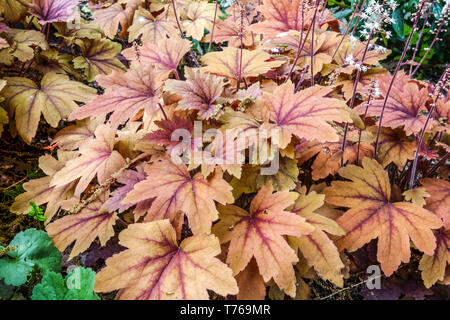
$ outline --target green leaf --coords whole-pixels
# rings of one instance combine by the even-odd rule
[[[392,17],[397,21],[393,24],[393,28],[396,34],[402,39],[404,39],[404,19],[402,9],[399,7],[393,12]]]
[[[95,280],[95,272],[88,268],[76,267],[64,280],[61,275],[53,272],[47,272],[44,276],[41,283],[35,286],[32,296],[32,300],[99,300],[99,297],[93,292]]]
[[[41,272],[50,271],[60,272],[61,268],[61,254],[53,244],[51,239],[46,232],[32,228],[19,233],[16,235],[9,245],[11,247],[16,247],[16,249],[7,252],[5,256],[0,259],[0,279],[4,279],[6,284],[18,286],[26,282],[28,276],[36,265]]]
[[[61,274],[50,271],[46,273],[42,279],[41,283],[35,286],[32,293],[32,300],[63,300],[68,290],[65,284],[65,282]]]

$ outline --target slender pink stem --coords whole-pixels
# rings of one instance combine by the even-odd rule
[[[182,39],[185,39],[185,36],[180,24],[177,14],[176,8],[174,0],[171,0],[174,13],[177,25],[181,35]],[[200,65],[191,48],[189,51],[190,53],[190,55],[197,67],[200,67]]]
[[[359,7],[361,0],[359,0],[357,6],[356,4],[355,10],[354,10],[347,26],[343,36],[341,37],[340,41],[337,46],[332,56],[332,58],[333,60],[343,42],[349,31],[354,18],[356,13],[359,9]]]
[[[213,27],[212,25],[211,36],[208,50],[208,54],[211,50],[211,49],[213,41],[214,34],[216,22],[218,6],[219,0],[216,0],[216,3],[214,16]]]
[[[358,13],[356,22],[355,23],[355,24],[351,33],[351,35],[354,35],[355,32],[359,22],[359,20],[361,16],[362,10],[363,10],[365,6],[366,0],[364,0],[364,1]]]
[[[377,132],[376,139],[375,143],[374,158],[377,158],[378,144],[381,131],[382,123],[383,118],[386,105],[397,74],[402,64],[412,38],[417,28],[417,25],[421,15],[421,13],[426,2],[427,1],[423,1],[418,12],[416,17],[410,34],[408,38],[401,56],[393,75],[389,86],[384,98],[383,105],[381,111]]]
[[[162,103],[158,103],[158,105],[160,108],[165,118],[165,120],[168,120],[168,117],[162,105],[160,104]]]
[[[444,15],[444,14],[443,14],[441,18],[441,22],[436,33],[434,38],[428,49],[414,70],[410,75],[410,77],[413,77],[420,67],[425,60],[437,40],[440,33],[442,29],[445,25],[446,23],[446,19]],[[448,14],[448,10],[450,9],[447,9],[447,11],[445,14],[446,15]]]
[[[446,70],[444,71],[444,75],[442,78],[440,87],[433,104],[429,112],[427,117],[419,139],[414,159],[412,166],[412,170],[409,183],[409,189],[412,189],[414,185],[416,171],[417,169],[418,158],[423,141],[426,131],[426,129],[433,112],[434,112],[437,102],[445,87],[450,76],[450,66],[447,66]]]
[[[373,28],[370,32],[360,63],[360,67],[357,72],[350,102],[350,107],[352,110],[354,105],[356,94],[357,89],[360,79],[361,75],[361,71],[371,40],[374,31]],[[347,122],[345,125],[343,139],[341,150],[342,154],[344,154],[346,145],[346,141],[348,130],[349,125]],[[344,163],[344,159],[342,156],[341,161],[341,167]]]
[[[434,1],[432,1],[429,6],[428,9],[425,19],[423,23],[422,28],[415,46],[412,58],[411,57],[411,62],[414,62],[418,49],[420,45],[423,34],[427,21],[432,10],[431,11],[433,4]],[[410,67],[409,74],[413,73],[412,72],[413,65],[414,64],[410,63]]]
[[[244,11],[241,7],[241,16],[240,35],[240,56],[239,69],[237,83],[237,90],[239,90],[240,86],[242,69],[243,53],[243,23],[244,15]]]

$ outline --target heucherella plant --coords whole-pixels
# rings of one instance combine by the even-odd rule
[[[339,21],[324,0],[243,0],[239,1],[157,0],[87,1],[69,0],[0,0],[0,4],[14,2],[14,10],[0,6],[0,124],[31,145],[45,122],[57,130],[47,153],[38,159],[45,176],[22,184],[25,191],[17,197],[9,210],[20,215],[46,207],[37,215],[55,247],[73,261],[83,262],[94,249],[115,247],[94,270],[76,269],[86,290],[74,292],[63,284],[67,280],[50,268],[32,294],[35,299],[98,299],[97,293],[117,292],[115,299],[205,299],[221,297],[237,299],[310,298],[310,285],[322,278],[336,287],[345,287],[349,276],[365,270],[368,265],[379,264],[384,277],[394,279],[405,265],[421,274],[421,286],[430,287],[450,283],[449,97],[450,71],[446,65],[435,78],[427,81],[414,78],[426,59],[420,52],[424,29],[433,18],[435,29],[430,47],[443,40],[449,18],[447,1],[438,16],[431,8],[438,1],[420,0],[412,20],[413,26],[398,61],[392,67],[382,64],[392,52],[383,42],[391,36],[385,26],[397,23],[393,15],[400,4],[393,0],[355,0],[349,21]],[[15,261],[31,269],[30,262],[19,254]],[[23,283],[27,276],[13,280],[8,273],[7,283]],[[3,249],[9,260],[17,249]]]

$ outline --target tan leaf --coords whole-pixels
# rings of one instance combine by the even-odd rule
[[[284,63],[284,61],[269,61],[271,58],[270,54],[260,50],[251,51],[244,49],[242,51],[242,66],[240,69],[240,54],[241,50],[238,48],[226,47],[220,52],[212,52],[208,53],[201,58],[202,62],[208,66],[201,68],[201,71],[206,72],[213,73],[235,79],[244,79],[248,77],[256,77],[270,70],[270,69],[278,67]]]
[[[129,203],[135,203],[152,198],[156,198],[144,221],[151,221],[169,218],[180,233],[184,215],[184,213],[187,217],[192,231],[195,235],[203,233],[209,233],[213,221],[217,220],[218,214],[214,201],[224,204],[233,202],[234,201],[231,191],[231,187],[222,177],[222,172],[218,169],[213,176],[206,180],[201,173],[197,173],[192,179],[185,165],[182,163],[178,165],[169,160],[164,160],[148,165],[145,169],[147,175],[147,179],[135,185],[134,190],[129,193],[123,201],[124,204]],[[179,210],[183,215],[179,216]]]
[[[306,187],[302,187],[300,196],[296,201],[293,208],[289,210],[295,213],[306,219],[306,221],[315,227],[314,231],[310,234],[299,237],[289,237],[289,243],[296,251],[300,250],[310,266],[312,266],[319,276],[324,279],[329,280],[334,284],[340,287],[343,287],[343,276],[341,272],[344,266],[340,258],[339,252],[332,240],[328,237],[327,233],[334,235],[341,236],[345,234],[344,230],[334,221],[314,211],[323,206],[325,195],[319,194],[313,191],[306,194]]]
[[[52,239],[55,246],[62,252],[75,240],[75,244],[70,254],[69,260],[88,249],[92,242],[98,237],[102,246],[105,246],[107,241],[115,234],[113,228],[117,218],[117,214],[107,212],[101,209],[102,205],[109,195],[109,192],[101,194],[99,199],[89,204],[77,214],[71,214],[57,220],[46,227],[46,231]]]
[[[424,178],[419,181],[425,189],[427,193],[431,195],[430,197],[426,199],[426,204],[425,208],[433,212],[440,217],[443,221],[446,229],[450,228],[450,182],[442,179]]]
[[[114,70],[122,71],[126,70],[125,66],[115,57],[120,53],[122,46],[118,43],[113,42],[107,39],[78,39],[74,41],[81,49],[83,55],[78,57],[73,60],[75,68],[79,69],[83,69],[87,77],[88,81],[93,81],[96,75],[108,75]]]
[[[154,17],[148,10],[140,9],[135,12],[135,15],[132,24],[128,30],[129,32],[129,42],[134,41],[142,35],[141,40],[145,43],[152,43],[157,44],[161,40],[167,37],[167,36],[172,37],[178,36],[178,31],[175,24],[172,19],[166,19],[166,13],[164,12]]]
[[[366,157],[362,162],[363,168],[352,165],[339,169],[339,175],[352,181],[333,181],[331,186],[324,191],[327,202],[339,206],[351,208],[336,221],[346,231],[346,235],[336,243],[340,249],[346,249],[354,251],[373,239],[378,237],[378,247],[377,258],[385,274],[389,276],[398,269],[401,262],[408,262],[410,258],[410,239],[418,250],[431,255],[436,247],[436,240],[432,230],[442,227],[442,221],[431,212],[409,202],[390,202],[391,190],[388,174],[377,161]]]
[[[135,224],[131,225],[119,235],[120,244],[128,248],[128,249],[106,260],[106,267],[96,275],[95,292],[106,292],[121,289],[117,298],[128,300],[160,300],[201,299],[205,300],[209,298],[207,290],[211,290],[220,295],[237,294],[238,288],[229,268],[216,257],[221,252],[219,242],[214,235],[198,235],[187,238],[178,245],[175,231],[168,220],[160,220],[155,222]]]
[[[48,73],[42,79],[39,87],[30,79],[18,77],[6,78],[8,83],[2,93],[7,99],[7,104],[14,110],[16,123],[16,127],[19,133],[26,142],[29,144],[36,133],[41,114],[42,113],[46,121],[53,127],[57,127],[61,119],[65,119],[72,111],[79,108],[75,101],[85,102],[92,98],[96,90],[82,84],[82,83],[70,80],[67,76],[53,73]]]
[[[178,38],[165,38],[160,40],[156,43],[146,43],[141,47],[132,47],[124,50],[122,54],[129,60],[136,62],[143,65],[152,65],[159,71],[167,77],[173,71],[177,76],[177,68],[183,57],[191,49],[191,43],[189,40]]]
[[[295,89],[291,81],[276,88],[273,93],[265,96],[265,102],[270,108],[270,118],[276,125],[271,129],[280,129],[279,148],[285,148],[291,140],[292,135],[309,140],[317,140],[321,142],[333,142],[338,141],[339,137],[334,128],[328,123],[329,121],[348,122],[352,121],[346,109],[347,107],[346,103],[338,99],[325,97],[334,89],[328,87],[316,86],[294,93]]]
[[[220,220],[213,228],[213,233],[219,236],[221,243],[226,243],[231,241],[227,257],[227,261],[236,276],[250,263],[251,257],[255,257],[259,270],[265,282],[273,278],[279,287],[291,296],[295,297],[296,287],[296,280],[293,265],[299,260],[294,250],[290,248],[283,236],[284,235],[299,236],[311,233],[314,229],[310,224],[306,223],[304,218],[283,209],[293,204],[298,195],[294,192],[284,191],[273,193],[273,187],[269,184],[261,188],[250,204],[250,213],[234,205],[219,206]]]
[[[75,190],[75,195],[78,196],[84,191],[95,176],[100,184],[104,182],[125,165],[125,161],[122,156],[118,152],[114,150],[115,130],[111,129],[108,125],[99,125],[95,131],[95,138],[90,138],[80,145],[79,152],[81,156],[67,162],[64,168],[57,172],[53,177],[51,182],[51,186],[61,186],[80,178]]]
[[[185,67],[185,74],[186,80],[183,81],[170,79],[166,81],[165,89],[182,97],[182,98],[178,103],[177,110],[198,110],[198,114],[201,119],[208,119],[216,115],[219,107],[216,103],[216,99],[220,97],[224,89],[224,79],[211,74],[203,74],[199,69],[189,68]]]
[[[450,264],[450,230],[445,231],[441,230],[436,234],[437,243],[435,251],[432,255],[426,255],[424,254],[419,264],[419,270],[421,270],[422,279],[423,279],[425,287],[429,288],[438,281],[443,281],[445,276],[446,271],[446,267]]]

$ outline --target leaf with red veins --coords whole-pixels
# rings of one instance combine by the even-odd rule
[[[194,140],[190,138],[193,132],[194,128],[191,121],[186,119],[180,118],[175,116],[172,120],[167,120],[155,121],[155,123],[160,129],[147,134],[143,137],[142,142],[155,143],[168,146],[168,151],[171,155],[173,151],[178,154],[179,154],[185,151],[189,151],[193,150],[194,144],[193,146]],[[180,141],[178,140],[183,133],[189,136],[190,141]]]
[[[39,158],[39,166],[47,176],[42,178],[31,180],[23,184],[23,187],[26,191],[15,198],[14,202],[10,209],[12,213],[23,214],[27,214],[30,208],[30,201],[35,202],[38,206],[46,204],[45,216],[47,224],[50,221],[60,207],[67,209],[73,204],[73,183],[68,183],[65,185],[58,187],[50,186],[50,181],[55,173],[64,167],[65,163],[77,156],[77,152],[69,152],[57,150],[58,160],[48,154]]]
[[[446,269],[450,262],[450,230],[446,230],[440,229],[436,235],[437,242],[435,252],[431,255],[423,255],[422,259],[420,260],[419,267],[425,287],[429,288],[438,281],[443,281],[446,273]]]
[[[106,200],[102,207],[102,208],[109,212],[113,212],[117,210],[120,214],[135,205],[137,206],[133,211],[134,216],[136,221],[147,212],[150,208],[153,199],[146,200],[142,201],[136,203],[122,204],[122,201],[130,191],[132,191],[135,185],[140,182],[146,179],[147,175],[145,173],[144,168],[144,164],[141,164],[136,167],[136,170],[126,170],[118,177],[116,181],[124,185],[118,188],[112,193],[110,198]]]
[[[189,68],[185,67],[185,74],[186,80],[184,81],[170,79],[166,81],[165,89],[173,93],[181,96],[182,98],[178,103],[177,110],[198,110],[198,114],[201,119],[207,120],[216,115],[219,107],[215,102],[221,95],[224,89],[224,83],[223,78],[210,74],[204,74],[198,69]]]
[[[95,11],[93,15],[94,19],[94,23],[98,25],[104,32],[107,37],[111,38],[115,37],[119,28],[119,24],[121,26],[122,34],[124,34],[129,26],[133,20],[133,16],[138,6],[142,1],[140,0],[131,0],[125,5],[118,3],[113,4],[106,8]]]
[[[73,59],[74,68],[79,69],[83,69],[88,81],[92,82],[97,75],[108,75],[114,70],[121,71],[125,71],[126,68],[117,57],[123,47],[119,44],[108,39],[76,39],[75,42],[80,48],[83,54]]]
[[[414,159],[415,152],[417,148],[415,141],[410,141],[402,128],[390,129],[392,128],[382,128],[379,139],[378,146],[378,158],[384,168],[391,163],[393,163],[400,169],[402,169],[408,160]],[[369,127],[368,131],[376,135],[377,127]]]
[[[378,247],[377,258],[385,274],[389,276],[398,269],[401,262],[408,262],[410,258],[410,238],[417,249],[430,255],[434,252],[436,245],[436,240],[431,229],[439,229],[442,225],[442,221],[433,213],[414,204],[407,202],[389,202],[391,191],[388,174],[377,161],[366,157],[362,162],[363,168],[353,165],[341,168],[338,173],[342,177],[352,181],[335,181],[324,192],[328,203],[338,206],[350,208],[345,214],[337,219],[338,224],[346,231],[346,235],[336,243],[340,250],[347,249],[351,251],[355,251],[373,239],[378,238]]]
[[[399,83],[392,87],[389,97],[386,103],[382,125],[385,127],[395,128],[403,126],[406,133],[419,133],[423,128],[427,117],[421,112],[427,112],[426,103],[429,97],[427,88],[422,88],[415,82],[407,82],[403,87],[399,87]],[[367,111],[367,116],[375,116],[379,117],[384,103],[384,98],[372,100]],[[391,77],[389,74],[376,77],[379,79],[379,87],[383,97],[386,94]],[[354,109],[361,114],[365,113],[366,108],[365,104],[361,104]],[[427,131],[431,129],[432,123],[431,121],[427,127]]]
[[[29,13],[35,16],[39,19],[39,23],[43,25],[49,23],[58,22],[69,22],[79,17],[78,9],[77,7],[80,1],[81,0],[32,0],[29,6]]]
[[[273,37],[280,33],[286,32],[290,30],[301,30],[302,24],[302,0],[293,0],[292,2],[288,0],[264,0],[262,5],[258,6],[257,10],[261,12],[265,20],[257,23],[250,26],[250,30],[256,33],[260,33],[266,36]]]
[[[90,138],[94,136],[95,128],[105,122],[105,116],[100,116],[95,118],[89,118],[82,120],[78,120],[75,125],[68,126],[58,131],[52,141],[52,146],[57,146],[62,149],[67,150],[74,150],[78,149],[83,142]]]
[[[155,43],[146,42],[142,47],[132,47],[124,50],[122,53],[124,57],[131,61],[136,62],[142,65],[150,65],[154,66],[156,70],[167,78],[171,72],[177,73],[177,68],[184,56],[190,50],[192,43],[188,40],[184,39],[178,38],[165,38]]]
[[[343,159],[343,163],[351,164],[355,163],[358,150],[358,145],[352,142],[347,140],[343,158],[342,155],[342,137],[339,142],[334,142],[322,143],[315,141],[304,141],[297,145],[296,146],[296,156],[298,160],[298,164],[300,165],[317,155],[311,167],[313,180],[325,179],[329,174],[333,175],[337,173],[341,166],[341,160]],[[360,145],[360,153],[359,158],[360,160],[366,156],[369,157],[373,156],[374,149],[371,144],[362,142]]]
[[[184,163],[176,164],[167,159],[146,166],[147,179],[135,185],[133,191],[130,192],[123,201],[124,204],[131,203],[136,203],[140,201],[156,198],[153,203],[144,221],[151,221],[169,218],[180,233],[183,222],[183,215],[187,216],[192,231],[195,235],[203,233],[209,233],[213,221],[217,220],[218,214],[215,204],[215,200],[221,204],[232,203],[234,199],[231,192],[232,188],[222,177],[222,172],[217,169],[214,175],[205,180],[202,174],[198,172],[192,179]]]
[[[319,214],[316,210],[320,208],[324,205],[324,201],[325,195],[317,194],[314,190],[306,194],[306,187],[302,187],[300,196],[296,201],[293,208],[289,210],[306,219],[306,221],[316,228],[310,234],[299,237],[289,237],[288,239],[290,244],[296,251],[300,250],[303,255],[306,259],[309,266],[313,267],[320,277],[326,280],[330,280],[334,284],[340,287],[343,287],[343,275],[341,271],[344,267],[340,257],[338,249],[326,233],[338,236],[341,236],[345,234],[344,230],[333,220]]]
[[[202,67],[200,71],[216,74],[234,79],[244,79],[250,77],[256,77],[267,72],[273,68],[281,66],[285,61],[269,61],[272,59],[271,55],[261,50],[256,50],[252,51],[244,49],[242,51],[242,68],[241,65],[241,52],[240,48],[226,47],[220,52],[212,52],[208,53],[201,58],[202,62],[208,66]]]
[[[305,219],[293,213],[283,210],[293,204],[298,195],[294,192],[282,191],[274,193],[270,183],[261,188],[250,204],[250,213],[234,205],[219,206],[220,220],[213,228],[213,233],[219,236],[222,244],[231,241],[227,257],[227,261],[236,276],[250,263],[251,258],[255,257],[259,270],[259,272],[267,283],[272,277],[278,286],[291,296],[295,297],[296,287],[296,280],[293,266],[298,260],[296,253],[287,243],[282,235],[299,236],[311,233],[314,229],[310,224],[306,223]]]
[[[84,119],[84,118],[107,114],[113,112],[110,118],[111,125],[115,127],[126,122],[138,114],[139,111],[143,109],[144,113],[153,114],[161,112],[158,105],[161,95],[160,88],[164,77],[156,74],[152,66],[134,66],[127,73],[123,73],[115,71],[110,75],[97,77],[98,84],[106,89],[105,93],[97,97],[70,115],[69,120]]]
[[[129,248],[110,258],[106,261],[106,267],[96,274],[95,292],[108,292],[120,289],[116,298],[126,300],[207,300],[209,295],[207,290],[211,290],[221,296],[234,295],[238,293],[238,287],[230,269],[216,257],[221,251],[219,242],[215,236],[203,234],[189,237],[178,244],[175,231],[168,220],[161,220],[148,223],[133,224],[119,234],[120,245]]]
[[[295,88],[294,83],[290,82],[277,87],[272,94],[265,95],[265,103],[270,107],[270,118],[275,124],[272,129],[280,129],[279,147],[283,149],[288,145],[291,140],[292,135],[309,140],[317,140],[321,142],[335,142],[340,139],[335,129],[328,123],[329,121],[344,122],[352,122],[348,112],[346,102],[337,99],[325,97],[334,89],[328,87],[316,86],[294,93]]]
[[[109,178],[120,169],[125,166],[125,161],[118,151],[114,151],[115,139],[115,131],[107,125],[100,125],[95,131],[95,137],[88,140],[80,146],[79,150],[80,156],[67,162],[64,168],[57,172],[53,177],[51,182],[51,186],[62,186],[79,178],[75,191],[75,195],[78,196],[84,191],[95,176],[100,184],[104,183]]]
[[[157,43],[168,36],[171,37],[178,36],[178,31],[176,25],[172,19],[167,19],[164,12],[154,17],[151,13],[144,9],[140,9],[135,12],[135,14],[132,25],[128,28],[129,34],[129,42],[134,41],[142,35],[141,40],[144,43]]]
[[[427,193],[431,195],[430,197],[426,199],[426,204],[425,208],[433,212],[437,215],[443,220],[445,228],[450,229],[450,182],[443,179],[429,178],[424,178],[419,181],[425,189]]]
[[[96,90],[85,85],[79,82],[70,80],[68,76],[52,73],[48,73],[42,79],[39,86],[33,81],[27,78],[19,77],[5,78],[7,85],[2,91],[2,95],[7,98],[6,102],[10,109],[15,115],[16,127],[19,133],[27,143],[30,143],[36,133],[40,118],[42,113],[45,119],[52,127],[56,128],[61,120],[65,118],[73,111],[78,109],[78,104],[74,101],[84,102],[88,101],[95,96]]]
[[[98,237],[102,246],[105,246],[107,241],[114,235],[114,231],[113,227],[117,219],[117,214],[108,212],[102,209],[102,205],[109,195],[109,191],[100,195],[99,199],[89,204],[78,213],[65,216],[48,225],[46,231],[52,239],[55,246],[62,252],[71,244],[75,241],[75,244],[69,256],[69,260],[88,249],[94,240]]]

